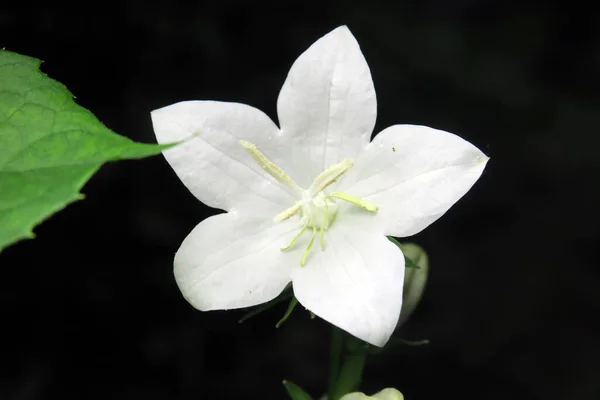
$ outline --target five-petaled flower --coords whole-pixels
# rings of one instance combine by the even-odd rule
[[[318,316],[371,344],[383,347],[394,330],[401,310],[404,269],[404,255],[386,236],[406,237],[418,233],[441,216],[468,191],[482,173],[488,158],[472,144],[450,133],[422,126],[394,125],[382,131],[370,142],[376,118],[376,98],[370,71],[357,42],[346,26],[334,30],[317,41],[295,61],[280,92],[277,105],[280,129],[259,109],[242,104],[211,101],[184,101],[151,112],[158,143],[184,142],[164,152],[165,157],[181,180],[198,199],[209,206],[227,211],[201,221],[183,242],[174,259],[175,279],[185,298],[196,308],[202,310],[231,309],[253,306],[274,299],[292,281],[294,295],[302,305]]]

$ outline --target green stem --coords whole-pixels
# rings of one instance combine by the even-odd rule
[[[358,390],[361,381],[369,345],[364,342],[349,335],[334,327],[334,332],[332,335],[332,343],[328,392],[328,400],[338,400],[345,394]]]
[[[343,335],[344,335],[342,330],[332,325],[331,339],[330,358],[329,370],[328,385],[328,399],[332,399],[339,376],[341,364],[341,358],[343,350]]]

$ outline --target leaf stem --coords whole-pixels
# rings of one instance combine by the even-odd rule
[[[328,389],[328,400],[338,400],[344,395],[357,390],[362,380],[362,375],[369,348],[368,344],[359,339],[355,338],[336,327],[333,327],[329,382]]]
[[[341,358],[343,350],[343,331],[335,326],[332,325],[331,339],[330,358],[329,370],[328,385],[328,399],[332,399],[335,391],[337,381],[339,377],[340,370],[341,364]]]
[[[277,323],[274,327],[278,328],[288,319],[298,302],[296,298],[297,297],[292,297],[292,298],[284,315]]]

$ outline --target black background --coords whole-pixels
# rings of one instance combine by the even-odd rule
[[[454,1],[384,2],[341,1],[331,2],[163,2],[152,4],[139,0],[119,4],[84,2],[69,6],[23,2],[0,7],[0,47],[45,60],[42,71],[63,83],[112,130],[139,141],[154,142],[149,111],[182,100],[203,99],[242,102],[263,110],[276,121],[276,97],[291,64],[311,43],[339,25],[347,24],[361,45],[372,72],[379,104],[376,132],[395,123],[422,124],[454,132],[481,148],[492,159],[475,187],[440,220],[414,238],[430,255],[433,271],[421,305],[397,335],[409,339],[431,339],[428,346],[402,348],[369,359],[362,389],[371,393],[389,385],[401,389],[408,400],[452,398],[473,399],[600,399],[600,350],[598,330],[600,272],[596,261],[599,224],[599,112],[600,33],[597,14],[573,1],[532,6],[519,2],[459,0]],[[328,326],[299,308],[282,329],[274,330],[283,306],[238,326],[242,312],[197,312],[183,300],[172,278],[172,258],[182,240],[199,221],[216,211],[201,204],[186,190],[160,155],[149,159],[106,164],[83,189],[88,199],[68,207],[35,229],[38,239],[18,243],[0,254],[0,399],[193,399],[286,398],[280,382],[288,377],[316,395],[324,392],[328,354]]]

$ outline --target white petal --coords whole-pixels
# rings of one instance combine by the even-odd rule
[[[470,143],[457,136],[450,133],[422,126],[404,125],[396,125],[386,129],[378,134],[356,161],[354,166],[346,175],[336,189],[371,202],[379,207],[375,217],[384,234],[400,237],[410,236],[419,232],[441,216],[470,189],[480,176],[488,160],[487,156]]]
[[[270,220],[240,217],[236,212],[215,215],[203,221],[186,237],[175,257],[174,270],[176,281],[184,297],[198,310],[232,309],[251,306],[268,301],[278,296],[290,281],[292,265],[297,265],[298,258],[279,250],[289,241],[290,233],[298,229],[298,221],[285,221],[281,223],[274,223]]]
[[[241,139],[249,141],[258,146],[262,152],[275,162],[279,159],[275,143],[280,133],[275,124],[262,112],[254,108],[243,104],[208,101],[189,101],[178,103],[153,111],[152,118],[155,133],[159,143],[184,142],[164,152],[165,157],[179,177],[191,192],[204,203],[212,207],[228,210],[235,208],[243,209],[270,208],[276,210],[282,210],[290,206],[294,200],[287,191],[259,166],[239,143]]]
[[[278,100],[278,114],[281,128],[285,136],[304,156],[306,168],[310,168],[309,175],[313,179],[328,166],[339,162],[348,157],[352,158],[360,152],[369,141],[376,119],[376,101],[375,92],[369,68],[357,42],[347,27],[343,26],[334,30],[318,40],[295,61],[281,90]],[[301,182],[307,187],[311,182]]]
[[[384,346],[396,327],[401,311],[404,270],[404,258],[400,249],[381,234],[356,229],[343,223],[341,214],[325,235],[325,252],[316,243],[304,267],[293,268],[292,276],[294,292],[299,302],[318,316],[359,338],[376,346]]]

